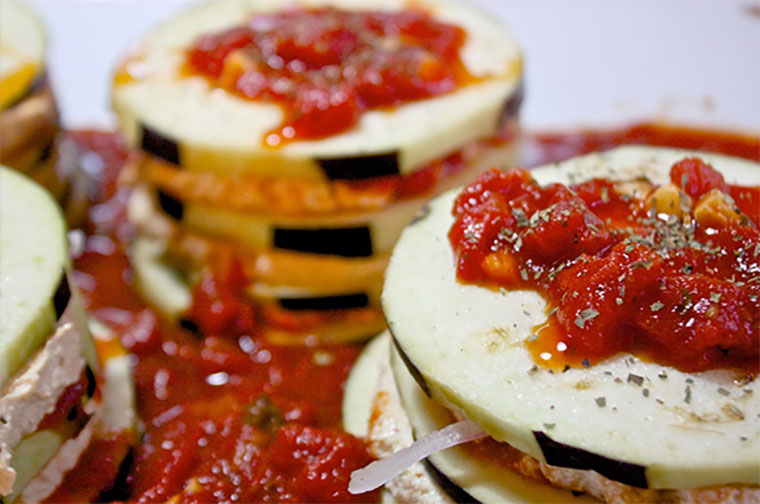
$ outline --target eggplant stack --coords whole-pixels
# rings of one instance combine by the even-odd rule
[[[63,207],[68,221],[73,224],[82,216],[87,200],[87,181],[74,158],[73,147],[59,140],[60,125],[58,109],[45,67],[46,38],[43,27],[36,15],[24,5],[14,0],[2,2],[0,21],[0,162],[25,174],[48,189]]]
[[[136,440],[136,418],[130,368],[126,352],[108,330],[95,328],[97,333],[94,339],[75,286],[69,281],[71,272],[65,221],[58,206],[38,184],[10,169],[0,166],[0,298],[0,502],[40,502],[51,497],[73,471],[84,452],[90,449],[106,450],[114,472],[105,477],[104,488],[95,488],[82,498],[96,499],[100,490],[107,488],[131,446]]]
[[[403,229],[430,196],[463,183],[488,168],[511,165],[514,161],[519,107],[522,96],[520,51],[504,27],[470,5],[451,2],[385,2],[379,12],[373,2],[358,0],[339,2],[309,2],[294,9],[292,3],[235,0],[205,4],[183,13],[156,29],[124,61],[114,78],[113,105],[128,143],[141,153],[129,215],[138,232],[131,253],[138,286],[148,300],[172,318],[185,318],[192,303],[191,289],[205,273],[232,259],[241,266],[245,277],[244,293],[256,309],[267,339],[284,342],[346,342],[365,338],[381,331],[385,324],[378,300],[391,249]],[[443,93],[366,110],[352,126],[332,134],[290,138],[272,139],[271,132],[288,119],[286,103],[242,95],[240,82],[263,65],[249,58],[265,51],[254,36],[250,45],[225,57],[219,80],[188,72],[188,53],[225,30],[253,30],[298,15],[298,8],[316,24],[323,13],[343,19],[358,14],[376,19],[406,13],[454,26],[465,34],[456,58],[472,79]],[[269,59],[264,73],[281,64],[293,69],[304,63],[283,53]],[[346,53],[337,65],[338,85],[348,82],[347,61],[355,55]],[[223,88],[227,75],[241,75],[237,91]],[[316,120],[316,129],[334,130],[334,122]],[[284,101],[305,99],[297,91]],[[290,81],[303,78],[294,71]]]

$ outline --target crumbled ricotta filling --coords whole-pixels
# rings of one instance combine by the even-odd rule
[[[46,343],[10,381],[6,386],[0,398],[0,495],[9,495],[16,476],[15,470],[10,465],[13,450],[23,437],[35,431],[40,421],[49,413],[54,410],[59,397],[67,387],[78,380],[86,363],[82,355],[81,336],[73,324],[65,315],[52,337]]]

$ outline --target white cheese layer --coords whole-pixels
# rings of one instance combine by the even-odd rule
[[[371,453],[380,459],[387,457],[413,443],[414,437],[408,418],[400,401],[399,394],[390,369],[390,337],[387,331],[372,339],[353,366],[346,385],[342,406],[342,422],[345,430],[368,441]],[[386,484],[382,489],[383,494],[388,494],[393,502],[414,502],[434,504],[446,504],[454,502],[450,496],[436,484],[421,462],[416,462]]]
[[[460,56],[470,72],[483,80],[446,95],[404,104],[389,110],[366,111],[357,125],[348,131],[321,140],[295,141],[275,150],[263,146],[264,135],[281,123],[284,114],[276,104],[243,99],[210,86],[204,78],[179,75],[186,51],[199,36],[241,24],[257,12],[270,12],[292,4],[279,0],[234,0],[209,3],[187,11],[160,27],[148,36],[123,65],[128,79],[117,79],[113,94],[113,107],[121,121],[122,130],[131,145],[140,146],[143,126],[176,142],[182,166],[202,170],[212,165],[228,171],[246,171],[264,174],[317,178],[323,176],[315,158],[332,159],[374,154],[398,153],[399,172],[408,173],[474,139],[489,135],[496,131],[502,109],[517,90],[521,75],[521,56],[513,39],[496,20],[464,2],[423,0],[411,3],[401,0],[389,0],[381,4],[368,0],[314,0],[297,2],[302,6],[333,5],[359,10],[380,9],[395,11],[411,6],[430,10],[436,19],[460,26],[467,31],[467,39]]]
[[[134,440],[137,428],[136,402],[131,368],[126,350],[119,343],[116,336],[105,325],[92,321],[89,326],[95,338],[108,348],[109,355],[100,355],[104,379],[101,385],[102,400],[96,407],[89,421],[77,437],[66,441],[42,469],[24,488],[20,496],[21,502],[42,502],[54,492],[65,479],[66,474],[73,469],[93,439],[105,438],[120,433],[127,436],[129,440]],[[112,457],[126,457],[128,446],[121,453],[108,453]]]
[[[451,207],[457,194],[455,190],[432,201],[428,214],[407,228],[394,251],[386,277],[382,301],[388,325],[436,401],[461,409],[496,439],[503,441],[540,460],[546,461],[535,435],[541,434],[567,446],[626,463],[642,466],[649,488],[686,488],[734,483],[757,485],[760,478],[760,379],[746,383],[728,371],[686,373],[621,353],[588,369],[571,369],[563,373],[530,370],[536,365],[524,344],[535,326],[544,322],[546,302],[533,291],[501,292],[456,282],[454,257],[447,235],[453,221]],[[723,173],[729,183],[760,184],[760,167],[755,163],[716,155],[630,146],[538,169],[532,173],[539,183],[579,181],[593,176],[629,179],[644,175],[656,183],[667,182],[670,165],[687,156],[699,156]],[[641,385],[628,379],[630,374],[643,378]],[[605,397],[606,407],[600,407],[595,399]]]
[[[19,489],[14,483],[16,472],[11,466],[11,459],[16,445],[26,436],[35,432],[40,421],[49,413],[54,410],[58,400],[67,387],[78,380],[85,366],[80,334],[71,322],[67,322],[58,329],[45,345],[6,386],[0,399],[0,416],[3,420],[0,424],[0,495],[7,495],[14,489]]]

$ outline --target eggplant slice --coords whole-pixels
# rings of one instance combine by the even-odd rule
[[[586,496],[576,496],[572,493],[555,487],[550,484],[523,477],[511,469],[500,464],[497,459],[487,460],[472,451],[465,444],[437,452],[426,459],[428,464],[446,478],[452,484],[475,500],[482,502],[541,503],[550,503],[563,502],[569,503],[596,502]],[[391,347],[391,365],[401,401],[407,414],[415,439],[419,439],[456,421],[451,412],[425,395],[410,373],[395,347]]]
[[[455,261],[447,234],[453,222],[451,211],[456,190],[434,200],[427,215],[405,229],[387,270],[382,304],[391,331],[409,363],[435,401],[459,408],[491,435],[540,460],[560,466],[576,467],[579,453],[584,453],[585,467],[614,478],[610,463],[641,467],[648,488],[689,488],[729,484],[757,485],[760,474],[760,381],[745,382],[730,371],[686,373],[621,353],[590,368],[554,373],[536,367],[524,344],[535,326],[545,322],[546,303],[535,291],[497,291],[456,282]],[[539,183],[579,181],[593,177],[608,177],[623,180],[646,176],[655,183],[667,182],[671,164],[687,156],[699,156],[723,173],[729,183],[760,184],[760,167],[756,163],[722,156],[667,149],[627,147],[536,169],[533,174]],[[607,407],[601,408],[595,399],[605,397]],[[690,400],[683,400],[688,387]],[[547,439],[552,441],[549,455]]]
[[[228,93],[218,94],[203,77],[189,77],[181,72],[184,51],[201,35],[246,22],[254,13],[293,5],[283,0],[263,4],[258,0],[226,0],[213,2],[187,10],[152,32],[123,66],[127,75],[130,63],[141,62],[146,71],[115,82],[113,93],[113,107],[119,117],[128,143],[134,147],[142,146],[166,160],[193,169],[321,179],[328,177],[347,179],[361,177],[350,172],[363,170],[364,163],[370,163],[372,173],[410,173],[429,162],[444,156],[470,141],[492,135],[502,124],[505,109],[512,111],[521,94],[522,57],[512,36],[497,20],[464,2],[423,0],[414,7],[428,9],[436,19],[463,27],[469,36],[460,54],[468,70],[481,80],[449,94],[401,105],[390,110],[373,110],[366,113],[357,126],[346,132],[316,141],[296,141],[277,149],[266,148],[262,141],[266,133],[282,121],[282,112],[277,104],[243,99]],[[341,7],[349,9],[378,9],[378,3],[368,0],[340,1]],[[394,11],[409,7],[405,0],[389,0],[382,3],[382,9]]]

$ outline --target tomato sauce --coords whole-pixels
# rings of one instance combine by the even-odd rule
[[[133,358],[138,410],[145,432],[123,479],[122,498],[139,502],[163,501],[179,495],[181,501],[238,501],[242,502],[289,501],[376,501],[376,494],[352,495],[347,492],[348,475],[371,460],[363,443],[339,429],[341,387],[360,349],[356,346],[279,347],[259,341],[252,321],[229,328],[230,312],[240,317],[234,295],[225,296],[234,285],[234,270],[217,285],[205,287],[220,299],[218,318],[205,314],[202,334],[170,326],[140,300],[132,286],[132,275],[125,252],[132,232],[124,217],[125,189],[115,181],[128,156],[122,141],[115,134],[86,131],[72,134],[92,165],[98,167],[96,197],[85,229],[88,235],[84,252],[75,260],[74,280],[84,296],[87,309],[115,329]],[[73,471],[54,496],[57,502],[97,498],[91,489],[105,489],[117,471],[89,450],[78,471]],[[101,453],[106,457],[121,446],[115,440],[102,442]]]
[[[737,368],[756,375],[760,366],[760,235],[758,231],[757,204],[760,187],[728,186],[718,172],[697,158],[686,158],[674,164],[670,171],[671,185],[648,189],[646,197],[630,197],[611,180],[597,179],[570,186],[555,184],[540,188],[527,170],[489,171],[467,187],[455,202],[454,213],[456,220],[448,236],[457,256],[459,280],[507,288],[528,288],[540,291],[550,304],[549,322],[527,341],[538,363],[550,368],[590,366],[623,350],[688,372],[719,368]]]
[[[89,447],[77,468],[69,474],[49,501],[78,502],[100,499],[139,502],[165,501],[175,496],[182,502],[253,501],[377,501],[378,494],[347,495],[347,483],[350,472],[370,460],[362,443],[340,430],[340,407],[343,383],[361,348],[355,345],[286,347],[271,345],[256,336],[261,320],[250,318],[235,295],[236,270],[234,263],[205,281],[211,307],[216,301],[220,318],[214,319],[213,310],[201,315],[192,331],[171,326],[135,294],[131,269],[125,253],[133,233],[124,209],[129,189],[116,181],[130,154],[119,136],[110,132],[82,131],[70,133],[81,149],[88,173],[93,177],[93,203],[84,230],[87,236],[85,251],[75,259],[74,279],[92,315],[112,326],[131,355],[140,419],[145,433],[130,458],[118,469],[115,462],[129,439],[104,439]],[[647,131],[651,141],[664,138],[675,145],[694,139],[696,133],[645,125],[615,132],[594,132],[529,136],[525,139],[545,158],[556,159],[586,152],[590,145],[608,146],[611,141],[622,143]],[[758,193],[729,188],[744,212],[757,222],[751,211],[760,200]],[[710,149],[734,153],[735,138],[699,132],[710,140]],[[744,148],[760,156],[759,140],[752,139],[756,148]],[[116,488],[109,488],[117,473]]]
[[[245,98],[272,102],[281,106],[285,117],[283,123],[265,135],[264,144],[275,147],[296,139],[318,139],[346,131],[356,124],[364,111],[388,107],[447,93],[476,80],[466,69],[458,54],[467,34],[459,27],[435,21],[429,14],[418,10],[408,10],[395,13],[379,11],[347,11],[332,7],[310,9],[294,8],[271,14],[258,14],[244,25],[200,37],[188,52],[186,68],[187,73],[205,76],[212,84]]]
[[[760,138],[734,132],[705,130],[686,126],[674,126],[658,123],[642,123],[623,128],[604,130],[591,130],[572,132],[547,132],[530,135],[525,138],[524,150],[532,152],[523,161],[523,166],[535,166],[567,159],[576,156],[592,152],[606,150],[617,146],[638,144],[643,145],[679,148],[726,154],[760,162]]]
[[[100,497],[110,488],[119,475],[121,462],[135,440],[121,433],[92,441],[85,450],[78,461],[78,468],[71,471],[66,477],[63,484],[52,494],[48,497],[47,501],[55,503],[79,503],[101,501]]]

